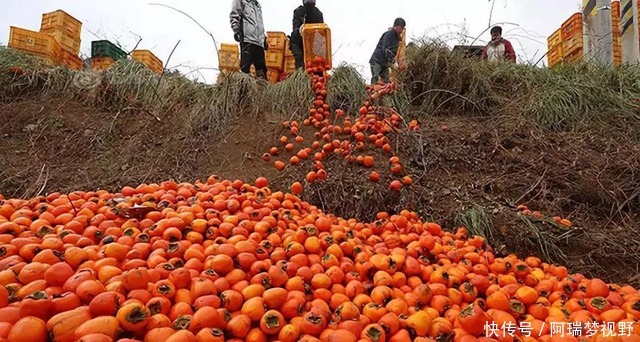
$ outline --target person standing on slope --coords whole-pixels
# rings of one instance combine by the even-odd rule
[[[481,60],[487,60],[491,62],[502,61],[509,61],[515,63],[516,61],[516,55],[513,47],[511,43],[507,40],[502,37],[502,29],[500,26],[496,26],[491,29],[491,35],[492,39],[485,47],[482,51]]]
[[[240,45],[240,68],[243,73],[249,74],[251,65],[255,66],[256,76],[266,80],[266,76],[267,70],[265,58],[265,52],[268,48],[267,40],[264,26],[261,6],[257,0],[233,0],[230,15],[230,21],[231,27],[234,33],[234,38]]]
[[[304,68],[304,56],[302,36],[300,30],[302,25],[307,24],[315,24],[324,23],[323,14],[316,6],[316,0],[303,0],[303,4],[294,10],[293,15],[293,30],[290,39],[290,49],[295,59],[295,65],[296,69]]]
[[[370,61],[372,76],[371,84],[374,85],[378,83],[381,77],[383,82],[388,83],[389,81],[389,68],[395,60],[401,38],[402,33],[406,25],[405,19],[399,18],[395,19],[393,27],[382,35],[370,59]]]

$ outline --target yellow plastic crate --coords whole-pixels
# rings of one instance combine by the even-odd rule
[[[27,52],[44,58],[53,63],[57,63],[60,57],[61,49],[59,43],[51,36],[47,34],[39,32],[28,30],[22,28],[11,26],[8,47]]]
[[[562,30],[558,28],[555,32],[550,35],[547,39],[547,43],[548,49],[554,48],[555,47],[560,44],[562,44],[562,34],[561,36]]]
[[[274,49],[277,50],[283,50],[286,48],[287,44],[287,37],[285,33],[283,32],[275,32],[269,31],[268,33],[267,31],[267,36],[268,50]]]
[[[302,31],[303,45],[305,64],[313,62],[316,57],[324,58],[326,62],[326,69],[328,70],[332,69],[331,32],[329,27],[325,24],[305,24]]]
[[[291,52],[290,45],[290,41],[287,37],[285,47],[285,57],[292,56],[293,56],[293,53]]]
[[[560,44],[553,47],[549,48],[547,55],[548,67],[550,68],[554,66],[562,63],[564,56],[562,48],[563,48],[562,44]]]
[[[50,35],[59,43],[62,50],[69,52],[73,54],[79,54],[80,51],[81,41],[80,39],[70,35],[68,33],[66,30],[61,30],[55,29],[57,30],[43,32]]]
[[[232,52],[239,53],[239,46],[238,44],[222,43],[221,42],[221,46],[220,51],[227,51]]]
[[[219,56],[219,69],[223,70],[240,71],[240,60],[239,49],[238,45],[225,44],[221,44],[221,48],[218,52]]]
[[[83,70],[83,62],[81,58],[77,55],[62,49],[61,54],[60,61],[60,65],[62,65],[70,69],[75,70]]]
[[[290,74],[294,72],[295,72],[295,58],[292,56],[285,56],[284,61],[284,73],[286,74]]]
[[[108,57],[98,58],[100,57],[93,57],[91,60],[93,70],[103,70],[108,68],[112,65],[116,63],[115,62],[112,58]]]
[[[58,10],[53,12],[45,13],[42,16],[41,26],[40,31],[48,33],[57,30],[62,30],[67,31],[69,35],[78,39],[80,38],[81,34],[82,23],[78,20],[72,16],[62,10]]]
[[[282,72],[284,67],[284,63],[285,55],[283,49],[269,49],[265,54],[265,59],[267,68],[271,68]]]
[[[274,84],[278,82],[280,77],[280,71],[273,69],[269,68],[267,71],[267,78],[268,82]]]

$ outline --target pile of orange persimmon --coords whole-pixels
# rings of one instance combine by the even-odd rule
[[[537,219],[542,220],[546,219],[545,215],[544,215],[539,211],[535,211],[537,210],[532,211],[527,205],[519,205],[516,209],[518,210],[519,214]],[[563,218],[559,216],[553,216],[549,221],[553,221],[556,225],[568,228],[572,227],[573,223],[567,218]]]
[[[590,340],[640,341],[640,293],[630,286],[618,286],[568,273],[565,267],[547,264],[532,256],[522,261],[515,256],[497,257],[482,238],[469,235],[463,228],[447,233],[437,223],[421,222],[415,213],[378,214],[376,222],[366,223],[329,215],[289,193],[271,192],[264,177],[252,184],[209,178],[206,182],[145,184],[113,194],[105,191],[56,193],[27,200],[0,199],[0,341],[123,341],[332,341],[346,342],[363,341],[578,341],[566,331],[563,337],[552,323],[611,323],[630,327],[623,336],[607,337],[597,332]],[[528,323],[529,333],[500,331],[492,338],[487,337],[487,325],[503,326]]]
[[[284,121],[283,126],[291,132],[289,136],[285,135],[280,138],[281,147],[275,146],[262,156],[266,162],[271,162],[273,158],[285,152],[293,153],[288,161],[277,160],[273,163],[277,170],[283,171],[288,163],[294,166],[306,160],[313,160],[312,170],[306,175],[306,181],[310,183],[327,178],[327,172],[322,162],[329,158],[340,157],[351,164],[355,163],[371,169],[376,163],[372,154],[366,154],[373,149],[379,149],[390,156],[388,165],[391,175],[398,178],[390,181],[390,188],[396,190],[412,183],[411,177],[403,174],[403,168],[399,158],[394,156],[388,135],[405,128],[403,119],[394,109],[373,105],[376,101],[396,90],[395,83],[366,86],[370,99],[359,108],[359,116],[354,120],[341,109],[332,110],[327,102],[327,83],[330,77],[326,72],[326,62],[321,58],[307,64],[307,71],[311,78],[312,86],[316,97],[309,111],[309,116],[302,122],[302,126],[311,126],[318,130],[314,135],[315,141],[305,146],[301,131],[301,123],[297,121]],[[407,130],[417,130],[420,126],[415,119],[406,124]],[[376,182],[380,181],[380,174],[374,170],[368,175],[371,181]],[[301,184],[298,182],[292,186],[292,192],[296,193]],[[296,145],[301,145],[295,153]]]

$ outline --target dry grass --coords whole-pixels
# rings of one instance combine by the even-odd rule
[[[365,85],[365,81],[354,67],[343,63],[333,70],[332,76],[328,82],[327,87],[328,96],[327,97],[327,103],[334,109],[341,109],[350,114],[355,114],[357,110],[364,102],[368,98]]]
[[[260,100],[267,111],[275,117],[284,120],[303,120],[309,115],[309,107],[316,96],[310,86],[310,77],[304,71],[298,70],[285,80],[267,88],[267,91],[263,93]]]
[[[546,129],[561,130],[575,130],[594,125],[613,126],[635,137],[639,137],[640,120],[640,104],[637,100],[640,96],[640,66],[614,68],[578,63],[567,65],[550,70],[521,64],[499,63],[487,63],[462,57],[449,51],[444,44],[431,40],[417,41],[416,48],[407,53],[408,69],[399,75],[408,93],[414,111],[429,115],[463,113],[487,116],[520,117],[535,123]]]
[[[184,128],[193,134],[206,135],[220,134],[239,118],[256,119],[266,113],[279,118],[300,117],[307,111],[308,103],[313,100],[313,93],[307,75],[300,72],[275,85],[260,81],[241,73],[232,73],[214,85],[197,83],[176,73],[169,73],[159,76],[137,61],[121,60],[108,69],[98,72],[89,70],[77,71],[49,65],[34,57],[11,49],[0,49],[0,97],[6,101],[13,101],[34,96],[44,99],[52,97],[71,98],[93,107],[115,113],[132,111],[145,113],[157,121],[165,120],[174,115],[184,115]],[[17,66],[21,68],[20,74],[10,71]]]

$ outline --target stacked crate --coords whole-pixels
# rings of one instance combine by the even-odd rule
[[[135,60],[140,62],[147,66],[149,69],[158,74],[162,74],[164,69],[163,62],[150,51],[148,50],[135,50],[131,52],[131,56],[132,60]]]
[[[127,53],[118,47],[114,44],[107,40],[102,40],[98,41],[93,41],[91,45],[91,51],[92,69],[97,70],[103,70],[108,68],[120,59],[126,58]]]
[[[621,65],[622,61],[621,34],[620,27],[621,17],[620,1],[612,1],[611,4],[612,28],[613,59],[613,65],[617,66]]]
[[[566,62],[572,62],[580,60],[583,58],[583,26],[582,13],[577,12],[562,24],[561,29],[561,37],[563,44],[563,60]]]
[[[287,43],[287,35],[283,32],[267,32],[267,40],[268,48],[265,54],[266,65],[268,69],[267,76],[269,80],[273,79],[278,80],[280,75],[284,70],[284,65]]]
[[[14,49],[22,51],[41,58],[51,64],[57,64],[59,61],[61,50],[59,43],[51,36],[44,33],[11,26],[8,47]]]
[[[78,56],[80,51],[82,23],[67,13],[61,10],[57,10],[53,12],[43,14],[42,17],[40,32],[51,36],[57,41],[60,46],[59,64],[75,70],[83,70],[83,64],[82,59]]]
[[[287,76],[295,72],[295,58],[292,53],[290,47],[290,39],[287,38],[286,43],[284,59],[283,75]]]
[[[295,57],[293,56],[285,56],[284,65],[284,72],[282,72],[286,75],[290,75],[295,72],[296,68],[295,63]]]
[[[222,43],[221,47],[218,51],[219,61],[219,70],[224,73],[228,73],[240,70],[240,59],[239,48],[238,44],[234,44]]]
[[[564,55],[563,52],[562,30],[558,28],[553,34],[548,37],[547,42],[548,50],[547,55],[548,67],[551,68],[562,63]]]

